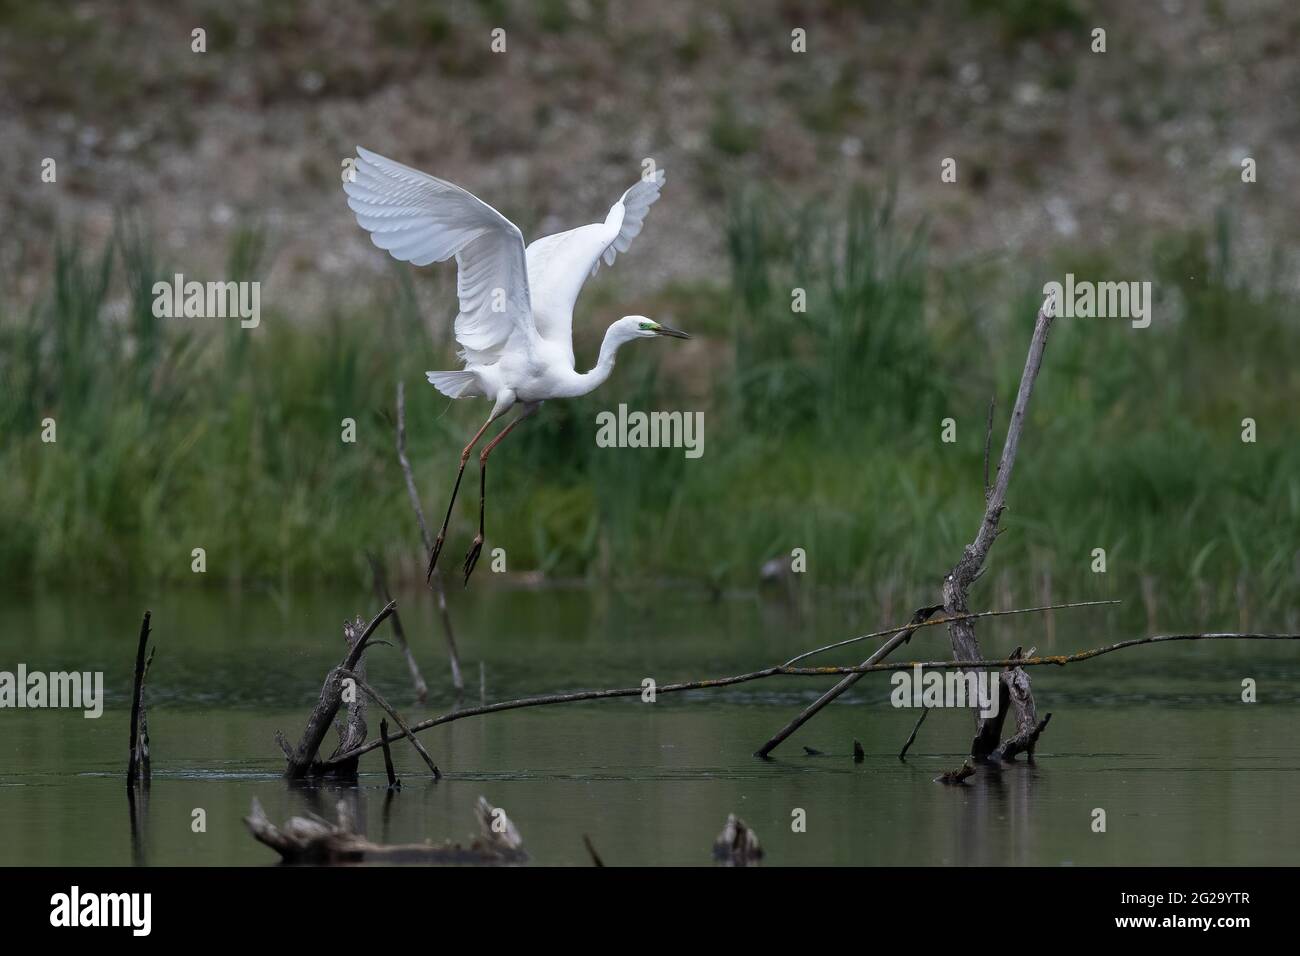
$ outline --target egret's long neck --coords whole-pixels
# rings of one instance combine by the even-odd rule
[[[589,371],[581,375],[582,383],[585,388],[584,394],[594,390],[606,381],[614,368],[616,354],[619,348],[630,340],[616,333],[615,327],[611,326],[604,337],[596,365]]]

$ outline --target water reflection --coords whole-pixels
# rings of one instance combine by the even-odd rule
[[[0,766],[0,864],[272,864],[276,856],[250,838],[242,823],[256,797],[274,822],[309,813],[334,821],[340,799],[371,839],[387,844],[466,841],[476,832],[473,807],[480,794],[510,814],[535,864],[591,865],[585,834],[607,864],[710,864],[713,841],[732,812],[756,830],[767,864],[1291,864],[1300,835],[1293,796],[1300,777],[1295,721],[1300,712],[1300,648],[1191,645],[1141,650],[1033,675],[1041,709],[1055,712],[1034,766],[1023,764],[951,788],[932,781],[960,763],[971,734],[968,715],[934,711],[902,764],[896,756],[917,715],[888,706],[888,683],[864,679],[763,763],[750,756],[757,745],[826,687],[819,680],[784,678],[700,693],[566,705],[467,718],[421,735],[446,777],[436,785],[409,746],[392,749],[403,789],[389,792],[380,750],[363,756],[358,781],[286,786],[276,730],[296,739],[340,646],[339,621],[373,610],[374,596],[360,592],[287,599],[283,613],[272,601],[179,593],[152,603],[158,655],[149,683],[153,787],[129,794],[126,820],[121,813],[121,765],[139,602],[104,598],[52,607],[38,600],[7,603],[0,615],[1,654],[43,670],[104,670],[107,710],[99,721],[60,711],[7,711]],[[808,612],[797,628],[783,605],[749,600],[625,599],[616,592],[492,592],[458,595],[458,636],[471,700],[480,664],[489,701],[530,694],[740,673],[879,624],[872,609],[843,600]],[[370,653],[368,680],[412,721],[450,708],[454,697],[432,606],[419,595],[400,595],[407,634],[428,681],[429,705],[420,707],[401,653],[381,646]],[[1056,650],[1074,650],[1135,633],[1108,611],[1087,620],[1056,614]],[[990,651],[1045,643],[1039,624],[1008,618],[981,631]],[[1242,675],[1268,675],[1260,704],[1239,703]],[[914,638],[912,654],[942,653],[946,638],[937,630]],[[1091,832],[1091,811],[1107,809],[1108,833]],[[190,829],[197,808],[207,815],[206,833]],[[806,831],[790,828],[795,809],[806,813]],[[863,761],[853,760],[853,740],[863,745]]]

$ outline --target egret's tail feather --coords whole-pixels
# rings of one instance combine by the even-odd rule
[[[442,394],[453,399],[472,397],[480,397],[484,395],[478,384],[476,375],[469,371],[426,371],[427,380]]]

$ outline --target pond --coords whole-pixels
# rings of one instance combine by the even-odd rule
[[[324,675],[343,653],[342,621],[378,610],[371,592],[340,590],[308,595],[172,591],[159,598],[6,595],[0,608],[0,670],[103,670],[106,695],[103,717],[85,720],[79,710],[0,710],[0,865],[273,864],[277,856],[251,838],[241,822],[256,797],[275,823],[310,811],[332,819],[337,801],[347,799],[370,840],[387,843],[469,841],[479,794],[507,811],[535,865],[589,865],[584,834],[609,865],[708,865],[713,841],[731,812],[755,829],[770,865],[919,865],[1291,864],[1299,847],[1300,647],[1282,642],[1170,644],[1129,650],[1064,668],[1032,669],[1039,711],[1054,714],[1034,765],[1022,763],[955,788],[934,783],[935,776],[960,764],[972,730],[968,711],[935,710],[903,763],[896,757],[918,713],[890,706],[888,675],[870,675],[763,762],[752,751],[830,683],[826,678],[778,677],[715,690],[524,709],[459,720],[420,735],[446,776],[433,783],[409,745],[393,746],[403,789],[388,800],[381,754],[366,754],[357,785],[286,786],[275,731],[297,740]],[[815,612],[747,594],[715,600],[688,590],[504,589],[476,585],[450,594],[466,677],[466,704],[489,701],[541,693],[730,675],[781,662],[797,652],[887,624],[855,601],[819,598]],[[400,653],[381,644],[369,652],[370,680],[409,721],[450,710],[453,694],[431,599],[412,589],[397,595],[403,623],[431,688],[428,705],[417,704]],[[1147,633],[1107,608],[1055,612],[1050,635],[1040,615],[980,622],[980,637],[991,656],[1023,643],[1048,653],[1073,651]],[[131,672],[140,612],[151,606],[157,653],[149,679],[153,779],[134,844],[124,782]],[[945,630],[921,630],[900,659],[948,657]],[[818,658],[817,663],[858,663],[875,640]],[[1258,703],[1242,703],[1242,679],[1257,681]],[[1106,810],[1106,832],[1093,832],[1097,808]],[[196,809],[204,810],[205,832],[192,828]],[[861,741],[866,759],[853,761],[853,740]],[[372,707],[368,716],[373,737],[381,715]]]

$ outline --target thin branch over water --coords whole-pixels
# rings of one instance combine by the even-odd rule
[[[853,666],[791,667],[780,665],[729,677],[661,685],[656,688],[656,694],[719,688],[777,676],[812,677],[854,675],[921,668],[938,670],[1040,666],[1049,665],[1063,666],[1136,646],[1176,641],[1205,640],[1300,640],[1300,634],[1250,633],[1222,633],[1159,635],[1124,641],[1067,655],[1051,655],[1020,658],[956,661],[948,660],[877,663]],[[412,734],[461,719],[520,708],[620,697],[635,697],[644,693],[644,687],[634,687],[584,691],[534,696],[463,709],[424,720],[409,727]],[[372,741],[325,762],[321,768],[325,770],[383,746],[383,739],[401,740],[406,733]]]
[[[1120,600],[1077,602],[1007,610],[936,616],[912,625],[907,626],[916,631],[925,627],[950,623],[959,620],[974,620],[980,618],[1015,615],[1053,610],[1119,604]],[[861,635],[801,653],[787,661],[784,666],[789,667],[802,660],[815,655],[860,641],[893,634],[901,629],[896,626],[882,630]]]

